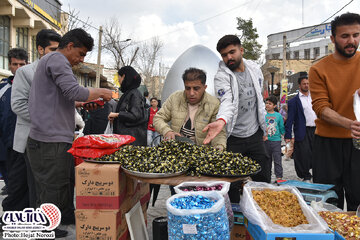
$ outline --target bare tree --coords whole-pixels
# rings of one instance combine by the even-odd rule
[[[139,48],[132,43],[129,38],[124,38],[122,35],[122,30],[120,24],[116,18],[111,18],[106,24],[104,28],[103,37],[103,48],[112,54],[114,58],[114,67],[119,70],[122,66],[131,65],[135,62]]]
[[[67,24],[67,28],[66,31],[69,31],[76,28],[81,28],[88,32],[89,28],[90,30],[91,24],[89,16],[85,21],[80,19],[79,16],[80,11],[72,8],[71,7],[69,3],[68,8],[68,13],[64,14],[63,13],[64,20]]]
[[[149,92],[151,96],[155,96],[156,95],[155,90],[155,78],[154,80],[155,71],[157,68],[158,64],[158,60],[160,56],[163,45],[163,42],[158,38],[156,37],[151,40],[151,42],[147,43],[146,42],[142,44],[140,49],[138,59],[137,57],[136,65],[144,77],[144,82],[150,91]]]

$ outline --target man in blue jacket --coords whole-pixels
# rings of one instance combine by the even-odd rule
[[[312,110],[311,97],[309,89],[309,81],[307,75],[302,75],[298,80],[300,90],[298,94],[293,99],[289,100],[288,105],[288,116],[285,127],[285,140],[288,144],[292,137],[292,128],[295,136],[294,151],[294,157],[295,169],[298,177],[302,179],[307,182],[311,182],[312,176],[309,170],[312,168],[312,148],[314,136],[315,128],[316,113]]]
[[[20,211],[29,206],[29,198],[27,189],[23,190],[21,182],[26,181],[26,177],[16,175],[19,168],[18,169],[18,164],[24,161],[22,154],[19,153],[13,150],[13,143],[16,120],[16,114],[12,111],[10,102],[11,98],[11,90],[15,74],[18,68],[27,64],[28,58],[27,52],[23,49],[19,48],[12,48],[8,53],[9,68],[13,76],[8,77],[4,83],[0,84],[0,137],[1,145],[5,146],[6,156],[6,167],[8,178],[7,184],[8,196],[3,200],[2,205],[4,211]]]

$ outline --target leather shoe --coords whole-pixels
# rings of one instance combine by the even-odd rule
[[[62,238],[67,236],[68,235],[68,231],[64,230],[62,230],[57,228],[55,229],[54,230],[55,234],[55,238]]]

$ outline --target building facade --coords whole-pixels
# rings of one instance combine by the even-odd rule
[[[7,54],[9,49],[17,47],[23,48],[29,53],[29,63],[37,59],[36,42],[36,34],[42,29],[53,29],[61,34],[64,32],[64,27],[65,25],[61,19],[63,19],[61,12],[61,3],[57,0],[0,0],[0,78],[8,77],[11,73],[8,69],[8,61]]]
[[[274,75],[274,89],[280,86],[281,79],[287,78],[300,72],[308,72],[314,61],[334,52],[334,46],[332,43],[330,38],[331,34],[331,23],[323,23],[325,24],[301,28],[278,33],[271,34],[267,36],[267,48],[265,52],[266,63],[261,68],[264,76],[265,86],[270,86],[263,90],[265,91],[271,88],[271,75],[268,69],[271,66],[276,66],[279,70]],[[283,37],[286,36],[286,70],[284,76],[283,65]],[[293,82],[289,80],[289,92],[293,87]]]
[[[318,26],[313,26],[277,33],[268,35],[267,40],[267,48],[265,54],[267,60],[276,60],[283,59],[283,36],[286,36],[287,47],[286,54],[286,59],[293,60],[313,60],[318,58],[324,56],[328,55],[333,49],[332,44],[330,39],[331,33],[331,27],[330,23],[326,23]]]

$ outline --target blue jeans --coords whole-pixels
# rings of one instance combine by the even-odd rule
[[[150,146],[155,146],[159,144],[160,142],[160,137],[158,137],[159,135],[159,133],[155,131],[149,130],[147,130],[147,145]]]

